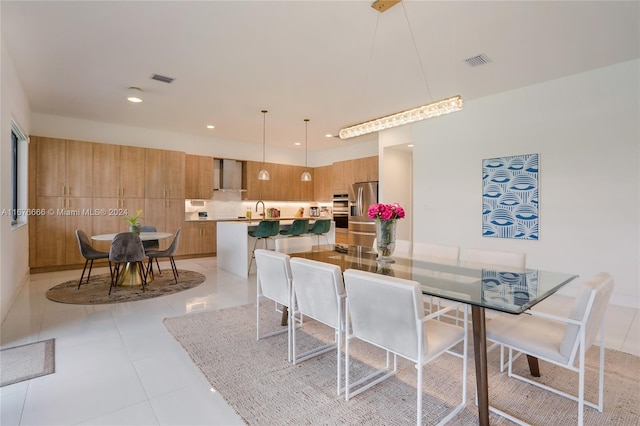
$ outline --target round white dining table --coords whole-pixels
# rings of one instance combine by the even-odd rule
[[[174,234],[163,232],[142,232],[139,234],[141,241],[158,240],[168,238]],[[112,241],[117,234],[118,233],[112,233],[108,234],[100,234],[91,236],[91,239],[97,241]]]
[[[133,286],[142,284],[142,280],[139,273],[137,264],[128,262],[118,279],[117,285],[123,286],[124,285]],[[158,240],[168,238],[174,234],[163,232],[141,232],[139,234],[141,241]],[[112,233],[108,234],[102,234],[94,235],[90,238],[95,241],[112,241],[117,234],[118,233]],[[153,280],[147,278],[147,283],[149,283]]]

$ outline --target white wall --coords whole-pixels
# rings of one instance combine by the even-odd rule
[[[380,163],[384,172],[381,176],[380,181],[379,194],[380,202],[388,204],[398,203],[405,209],[406,215],[404,219],[398,221],[396,239],[412,241],[414,215],[410,213],[413,211],[412,176],[412,155],[410,150],[392,146],[386,146],[382,151]]]
[[[11,118],[17,123],[25,134],[29,135],[30,113],[28,102],[18,77],[12,60],[2,40],[0,40],[0,91],[1,95],[0,118],[0,209],[11,208],[11,158]],[[4,319],[22,287],[25,283],[29,273],[28,261],[29,257],[28,236],[28,225],[12,228],[10,215],[0,215],[0,319]]]
[[[414,222],[414,241],[427,241],[456,244],[464,248],[475,247],[526,252],[528,265],[535,268],[576,273],[581,278],[562,292],[573,295],[577,283],[601,271],[611,272],[616,282],[612,304],[640,307],[640,132],[639,87],[640,61],[635,60],[604,68],[467,102],[463,111],[412,125],[406,129],[385,131],[380,135],[381,141],[387,144],[411,141],[414,145],[414,216],[421,219]],[[539,241],[481,237],[481,171],[482,159],[538,152],[540,161],[539,186]]]

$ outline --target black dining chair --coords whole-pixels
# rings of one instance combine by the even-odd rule
[[[157,264],[159,258],[169,258],[170,263],[173,273],[176,284],[178,283],[178,279],[179,275],[174,259],[174,255],[178,247],[181,228],[179,228],[176,232],[173,240],[171,244],[167,249],[163,250],[148,251],[146,254],[149,259],[146,274],[148,275],[150,272],[152,279],[154,275],[153,272],[153,259],[155,259]],[[161,270],[158,268],[159,272]]]
[[[150,251],[156,251],[160,249],[159,240],[155,239],[157,240],[152,240],[142,241],[145,252],[146,253]],[[148,225],[143,225],[141,228],[141,232],[157,232],[157,230],[154,226]],[[161,273],[159,263],[156,257],[156,265],[159,273]]]
[[[146,283],[146,275],[144,265],[144,261],[146,257],[144,247],[140,238],[136,233],[130,232],[117,233],[112,241],[108,259],[115,264],[115,267],[112,276],[109,294],[110,295],[112,290],[116,285],[120,277],[120,274],[125,272],[121,265],[131,265],[131,269],[128,273],[137,272],[141,280],[143,292],[145,291]],[[133,272],[133,267],[137,270]]]
[[[94,260],[103,259],[109,259],[109,253],[100,251],[93,248],[88,237],[85,232],[77,228],[75,232],[81,255],[86,259],[79,283],[77,288],[80,289],[88,263],[89,265],[89,271],[87,275],[86,283],[88,283],[90,278],[91,273]],[[111,262],[109,261],[110,274],[112,274]]]

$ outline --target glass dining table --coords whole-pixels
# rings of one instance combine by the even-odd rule
[[[470,305],[472,313],[472,323],[478,404],[479,425],[489,425],[489,402],[487,372],[487,352],[485,314],[485,308],[516,315],[524,312],[557,291],[565,285],[575,279],[577,275],[566,273],[545,271],[536,269],[510,270],[494,265],[475,265],[460,263],[439,263],[430,259],[394,256],[395,263],[381,263],[376,260],[377,255],[370,247],[333,245],[315,246],[312,251],[287,253],[292,257],[300,257],[338,265],[342,270],[355,269],[417,281],[421,285],[423,294]],[[532,375],[539,375],[537,359],[529,356],[529,365]]]

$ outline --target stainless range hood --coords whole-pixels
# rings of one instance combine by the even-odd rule
[[[243,188],[243,183],[242,179],[244,162],[231,159],[214,159],[214,191],[231,192],[246,192],[246,188]]]

